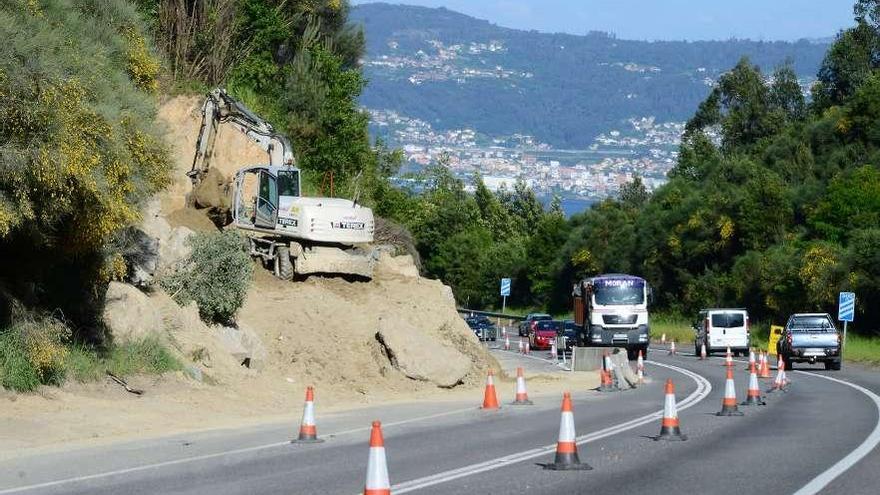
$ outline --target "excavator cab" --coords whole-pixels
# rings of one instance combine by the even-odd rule
[[[300,172],[298,168],[260,165],[244,168],[237,173],[234,180],[235,184],[233,215],[234,223],[241,228],[273,232],[282,234],[286,231],[293,235],[299,226],[298,211],[294,204],[297,198],[301,196]]]

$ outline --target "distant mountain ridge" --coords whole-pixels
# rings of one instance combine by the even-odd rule
[[[654,42],[621,40],[607,33],[594,32],[584,36],[543,33],[505,28],[446,9],[376,3],[354,6],[350,20],[364,26],[367,42],[365,72],[370,82],[360,100],[367,108],[388,109],[426,121],[436,129],[471,128],[490,135],[528,134],[559,148],[582,148],[590,145],[594,137],[634,117],[653,116],[659,121],[683,121],[690,117],[719,75],[733,67],[743,54],[767,71],[789,59],[803,84],[808,84],[815,76],[828,45],[805,39],[794,43],[738,40],[718,41],[668,41]]]

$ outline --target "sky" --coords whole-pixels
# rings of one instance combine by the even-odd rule
[[[519,29],[584,34],[592,30],[612,32],[622,39],[655,40],[700,40],[742,38],[758,40],[790,40],[831,37],[841,29],[852,25],[852,7],[855,0],[403,0],[384,0],[390,3],[400,3],[433,7],[443,7],[486,20],[501,26]],[[371,3],[376,0],[352,0],[353,4]]]

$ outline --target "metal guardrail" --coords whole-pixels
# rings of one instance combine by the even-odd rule
[[[502,318],[512,320],[524,320],[526,316],[512,315],[503,313],[484,311],[467,309],[465,308],[457,308],[458,313],[480,315],[490,317]]]

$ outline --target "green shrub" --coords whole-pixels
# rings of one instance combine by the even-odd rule
[[[178,359],[174,357],[162,343],[154,337],[148,337],[142,340],[131,342],[115,347],[103,364],[106,370],[118,376],[126,376],[136,374],[161,374],[166,372],[180,370],[182,366]]]
[[[17,391],[33,391],[41,384],[58,385],[63,384],[66,374],[66,363],[68,352],[65,342],[70,338],[70,330],[61,322],[53,318],[37,317],[24,317],[22,320],[0,334],[0,374],[3,387]]]
[[[244,239],[233,230],[216,233],[198,233],[191,238],[192,253],[182,268],[161,281],[161,285],[180,305],[195,300],[203,320],[215,323],[229,323],[243,303],[248,289],[253,268]]]

